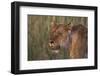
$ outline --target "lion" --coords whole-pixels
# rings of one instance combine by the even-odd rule
[[[83,58],[87,58],[87,53],[88,55],[87,50],[87,27],[85,27],[85,26],[81,24],[75,25],[73,24],[72,26],[71,23],[67,25],[62,24],[52,23],[50,31],[49,45],[52,50],[54,50],[54,53],[59,53],[59,49],[62,48],[66,49],[66,51],[69,50],[69,58],[72,59]]]

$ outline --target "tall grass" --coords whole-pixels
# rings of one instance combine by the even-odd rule
[[[53,55],[51,52],[50,48],[48,46],[50,27],[50,25],[52,21],[53,16],[49,16],[33,15],[28,15],[28,58],[29,62],[31,60],[47,60],[58,59],[62,59],[66,58],[64,59],[68,58],[68,56],[68,52],[65,51],[61,51],[60,54],[56,55]],[[75,24],[82,24],[86,26],[87,26],[87,17],[74,17],[68,16],[64,17],[60,16],[55,16],[55,19],[56,23],[60,23],[67,24],[72,21],[74,25]],[[66,55],[67,55],[66,57],[65,55]],[[66,54],[65,53],[66,52]]]

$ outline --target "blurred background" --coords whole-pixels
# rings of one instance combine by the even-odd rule
[[[70,23],[71,22],[76,25],[78,24],[82,24],[87,27],[88,23],[88,18],[86,17],[82,17],[66,16],[49,16],[33,15],[28,15],[28,59],[29,61],[34,60],[46,60],[61,59],[68,59],[69,53],[67,50],[65,55],[64,49],[59,49],[61,50],[59,54],[54,54],[52,53],[50,48],[48,46],[50,28],[50,24],[51,24],[53,20],[57,23],[59,24],[61,23],[66,25]]]

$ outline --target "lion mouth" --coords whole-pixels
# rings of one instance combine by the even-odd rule
[[[51,44],[49,42],[49,45],[50,49],[55,50],[61,49],[60,48],[60,46],[59,45]]]

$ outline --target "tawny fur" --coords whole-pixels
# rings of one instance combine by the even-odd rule
[[[49,43],[51,48],[54,50],[56,50],[60,48],[61,47],[67,48],[65,49],[68,50],[69,50],[70,54],[70,58],[74,59],[75,58],[86,58],[87,56],[87,28],[85,26],[81,25],[82,24],[72,26],[68,25],[60,24],[54,24],[51,26],[50,35],[50,41],[52,41],[52,44],[51,42]],[[71,36],[70,39],[67,39],[68,37],[67,38],[69,31],[71,32]]]

